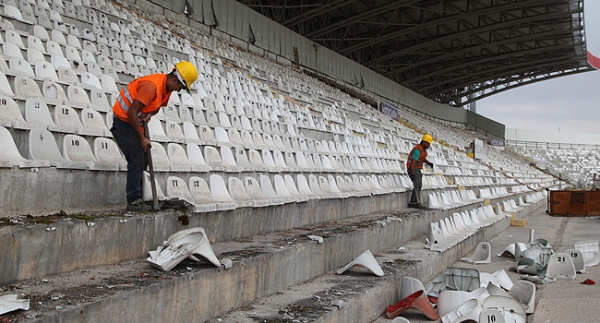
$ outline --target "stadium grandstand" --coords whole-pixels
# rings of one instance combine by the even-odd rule
[[[448,268],[488,241],[507,242],[516,256],[515,239],[526,240],[524,223],[543,223],[551,191],[576,188],[590,190],[599,184],[600,139],[593,136],[558,136],[511,128],[476,113],[475,101],[503,91],[552,78],[594,70],[594,58],[586,50],[582,0],[477,1],[461,0],[275,0],[6,0],[0,1],[0,292],[0,322],[385,322],[387,306],[402,300],[407,276],[426,285],[441,274],[461,280],[474,278]],[[112,107],[122,89],[139,76],[169,72],[181,61],[193,62],[199,73],[189,92],[175,92],[148,124],[152,165],[143,175],[144,201],[152,205],[157,198],[165,207],[151,212],[125,212],[127,164],[111,132],[114,117]],[[423,168],[422,210],[407,207],[413,186],[405,165],[409,154],[425,133],[434,137],[427,156],[434,166]],[[519,310],[509,306],[490,315],[515,315],[514,322],[532,322],[535,312],[514,289]],[[486,251],[501,253],[505,246],[491,245]],[[413,311],[411,322],[426,321]],[[492,297],[510,297],[508,289]],[[492,259],[500,269],[506,259]],[[584,244],[594,253],[598,245]],[[445,316],[444,322],[461,322]],[[567,227],[565,219],[555,228]]]

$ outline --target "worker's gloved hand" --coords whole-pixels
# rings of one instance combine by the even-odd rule
[[[430,162],[427,164],[431,167],[432,171],[434,167],[434,164]]]

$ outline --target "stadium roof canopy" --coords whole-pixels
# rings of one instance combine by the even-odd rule
[[[593,70],[587,63],[583,25],[583,0],[237,0],[241,3],[292,30],[387,77],[404,86],[433,100],[457,106],[462,106],[503,90],[560,76]]]

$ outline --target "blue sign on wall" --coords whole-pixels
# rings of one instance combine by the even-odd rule
[[[385,115],[389,117],[394,120],[398,120],[398,107],[395,105],[389,103],[383,102],[381,102],[381,112]]]

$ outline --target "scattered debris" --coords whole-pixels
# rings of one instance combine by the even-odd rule
[[[340,309],[341,309],[347,304],[344,301],[340,300],[334,300],[336,301],[332,301],[330,305],[333,306],[335,306],[339,308]]]
[[[323,237],[316,235],[308,235],[308,239],[309,238],[314,241],[316,241],[320,244],[321,242],[322,244],[324,240]]]

